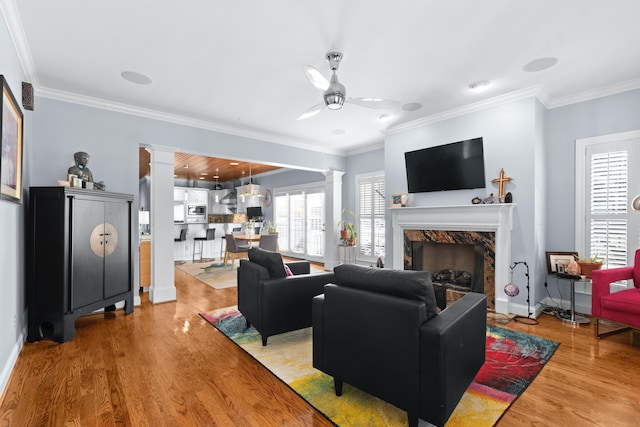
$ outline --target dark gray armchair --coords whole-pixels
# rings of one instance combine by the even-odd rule
[[[429,272],[407,271],[361,267],[353,265],[341,265],[334,269],[336,284],[326,284],[324,294],[313,299],[313,366],[333,377],[336,394],[341,396],[343,381],[407,411],[410,426],[417,426],[419,418],[438,426],[444,425],[485,360],[486,322],[486,295],[469,293],[441,312],[436,314],[436,301]]]
[[[312,299],[323,292],[324,285],[334,280],[334,274],[330,272],[310,274],[310,265],[308,261],[299,261],[286,263],[293,276],[287,276],[281,254],[257,248],[251,248],[248,253],[249,260],[241,260],[237,275],[238,291],[238,308],[247,321],[247,326],[252,325],[259,331],[262,337],[262,344],[266,346],[269,336],[304,328],[311,326]]]

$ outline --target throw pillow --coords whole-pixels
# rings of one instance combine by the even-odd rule
[[[285,263],[284,268],[287,276],[293,276],[293,274],[290,268]]]
[[[287,276],[281,254],[276,252],[268,251],[257,247],[249,250],[248,253],[249,260],[266,268],[269,272],[270,278],[283,278]]]

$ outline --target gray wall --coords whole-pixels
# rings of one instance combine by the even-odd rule
[[[579,139],[640,129],[640,89],[548,110],[546,114],[545,138],[546,192],[545,216],[549,219],[544,226],[546,245],[541,251],[575,251],[575,140]],[[558,289],[553,279],[548,286],[549,294],[556,299],[562,294],[565,300],[569,298],[566,287]],[[576,306],[590,306],[591,295],[576,294]]]
[[[539,152],[541,144],[539,119],[539,104],[535,98],[528,98],[473,113],[391,134],[385,138],[386,194],[407,193],[407,186],[404,159],[404,152],[483,136],[484,148],[486,189],[481,189],[412,194],[409,198],[410,206],[439,206],[468,204],[476,196],[483,198],[492,193],[497,197],[497,186],[491,182],[503,168],[512,181],[506,185],[506,191],[512,192],[517,207],[514,212],[514,225],[512,235],[512,261],[526,261],[531,269],[531,280],[535,283],[537,266],[540,261],[533,244],[536,240],[536,193],[536,163],[540,157]],[[391,216],[388,212],[386,232],[386,265],[391,265],[393,250]],[[526,292],[513,299],[516,304],[526,304]],[[535,302],[536,289],[534,287],[532,298]],[[542,294],[544,288],[538,288],[537,293]]]
[[[254,179],[254,183],[260,184],[262,194],[267,189],[271,191],[273,196],[275,196],[274,189],[291,186],[325,181],[325,177],[324,173],[305,170],[288,170],[283,172],[269,174],[258,176]],[[273,220],[273,203],[268,207],[262,207],[263,211],[263,215],[266,220]]]
[[[362,174],[380,171],[384,171],[384,147],[374,150],[350,156],[347,159],[347,166],[345,175],[343,177],[343,207],[355,213],[356,205],[356,176]],[[404,169],[401,171],[388,171],[387,173],[391,174],[404,173]],[[385,193],[385,198],[389,195]]]
[[[0,199],[0,296],[0,345],[0,395],[4,389],[24,341],[26,334],[25,258],[25,246],[24,241],[26,214],[28,207],[28,188],[30,184],[30,160],[32,149],[32,112],[23,109],[24,116],[23,125],[23,161],[22,166],[23,204],[17,204]],[[3,19],[0,24],[0,56],[2,65],[0,72],[6,80],[17,102],[21,107],[21,83],[26,79]]]
[[[139,196],[140,182],[138,177],[140,145],[158,145],[176,147],[179,151],[204,155],[270,163],[317,170],[344,169],[344,157],[322,153],[195,128],[46,98],[36,98],[37,107],[34,116],[32,163],[32,185],[41,186],[56,185],[57,180],[64,178],[75,151],[87,151],[91,157],[89,166],[96,181],[104,181],[109,191],[134,194],[134,210],[139,210]],[[137,288],[138,274],[137,251],[134,251],[134,281]],[[137,241],[137,216],[134,216],[133,239]]]

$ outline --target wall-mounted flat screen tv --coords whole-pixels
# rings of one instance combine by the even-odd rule
[[[413,151],[405,152],[405,159],[408,189],[408,193],[434,192],[439,191],[481,188],[485,188],[485,180],[483,146],[483,139],[480,137],[471,139]]]

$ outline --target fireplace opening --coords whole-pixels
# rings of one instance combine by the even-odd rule
[[[495,234],[491,232],[470,231],[422,230],[405,229],[404,234],[404,259],[405,269],[430,271],[439,308],[448,306],[469,292],[484,293],[487,297],[487,308],[492,311],[495,306]]]
[[[427,242],[412,242],[413,248],[413,269],[427,271],[431,273],[433,283],[443,286],[447,289],[463,292],[469,292],[484,293],[484,246],[477,244],[462,244]]]
[[[484,246],[477,244],[443,243],[415,241],[412,244],[413,261],[412,266],[414,270],[429,271],[431,275],[439,306],[443,308],[449,305],[466,293],[471,292],[484,293]]]

